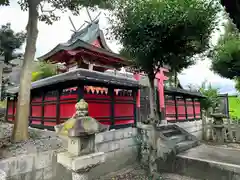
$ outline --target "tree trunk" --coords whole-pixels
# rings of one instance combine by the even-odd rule
[[[174,70],[174,87],[177,88],[178,86],[177,72]]]
[[[34,0],[28,0],[29,10],[29,17],[27,27],[27,39],[24,57],[23,67],[22,68],[20,78],[20,84],[18,96],[17,107],[16,117],[15,119],[14,126],[12,134],[12,140],[15,142],[23,141],[28,139],[28,130],[29,114],[30,98],[31,80],[32,66],[35,55],[36,49],[36,44],[38,33],[37,24],[38,26],[38,6],[39,2]]]
[[[149,78],[150,88],[149,93],[150,109],[150,120],[151,122],[149,123],[154,123],[157,117],[156,116],[156,104],[155,91],[154,80],[155,80],[154,76],[149,75],[148,78]]]

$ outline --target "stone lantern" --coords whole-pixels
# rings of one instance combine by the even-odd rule
[[[220,112],[219,113],[219,108],[216,108],[216,110],[212,115],[211,113],[211,117],[213,117],[213,128],[216,134],[216,142],[219,143],[224,143],[224,137],[225,133],[224,132],[225,128],[223,120],[225,118],[226,118],[228,117],[224,114]]]
[[[102,125],[96,120],[88,115],[88,104],[84,100],[80,100],[75,106],[77,112],[67,121],[64,124],[56,126],[55,128],[58,134],[67,137],[68,143],[67,152],[62,152],[57,155],[57,161],[61,164],[68,169],[72,170],[72,179],[75,180],[80,179],[85,180],[89,179],[88,178],[87,172],[92,168],[104,162],[105,160],[105,156],[104,152],[95,152],[95,134],[102,131],[107,130],[107,126]]]

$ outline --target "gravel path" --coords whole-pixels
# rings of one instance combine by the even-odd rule
[[[59,149],[61,150],[63,146],[61,139],[56,136],[55,132],[48,131],[31,128],[29,128],[29,133],[30,139],[26,141],[24,141],[20,143],[11,143],[10,140],[12,130],[13,126],[12,124],[0,122],[0,159],[19,155],[46,151],[51,150],[55,150]]]

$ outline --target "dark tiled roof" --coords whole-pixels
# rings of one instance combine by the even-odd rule
[[[69,82],[79,80],[79,82],[82,81],[86,81],[99,83],[107,85],[114,85],[119,86],[132,88],[136,88],[140,87],[138,81],[126,77],[122,77],[114,76],[104,73],[82,69],[78,69],[76,70],[64,73],[54,76],[37,81],[32,83],[32,89],[37,89],[45,87],[46,88],[49,86],[53,86],[64,83],[68,81]],[[18,92],[19,88],[17,87],[8,90],[8,93],[13,94]]]
[[[98,21],[95,21],[90,24],[83,29],[79,31],[74,33],[68,42],[59,44],[54,48],[50,51],[44,55],[38,58],[40,60],[46,60],[48,59],[55,54],[61,51],[66,50],[64,51],[79,49],[79,48],[83,48],[92,51],[105,55],[109,57],[112,57],[120,60],[121,66],[124,65],[129,65],[130,63],[125,59],[119,55],[111,51],[109,47],[107,45],[104,37],[103,32],[99,27],[99,25]],[[99,37],[101,44],[104,48],[99,48],[92,45],[92,44],[96,39],[97,41]]]
[[[110,52],[112,52],[110,48],[108,46],[105,40],[103,32],[100,28],[99,25],[99,20],[97,20],[89,24],[84,28],[79,31],[73,33],[73,34],[68,42],[72,43],[76,41],[77,40],[81,40],[90,44],[91,44],[96,40],[99,38],[100,38],[101,44],[103,47],[105,49]]]
[[[129,64],[128,60],[127,60],[123,58],[117,54],[112,52],[110,52],[104,49],[100,48],[98,48],[90,44],[78,39],[73,43],[65,43],[57,45],[55,48],[46,54],[38,58],[40,60],[44,60],[48,59],[52,56],[58,52],[65,50],[73,50],[79,48],[87,49],[88,50],[102,54],[104,54],[104,55],[118,59],[122,61],[122,63],[127,65]]]
[[[199,92],[191,92],[191,91],[179,88],[165,88],[165,93],[168,94],[183,95],[196,97],[200,97],[204,98],[206,96],[204,96]]]

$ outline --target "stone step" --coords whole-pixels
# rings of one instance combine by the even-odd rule
[[[198,146],[198,141],[192,140],[185,140],[187,141],[183,141],[176,144],[176,149],[178,154],[179,153],[185,151],[194,147]]]
[[[160,125],[162,126],[158,126],[157,129],[161,131],[172,129],[176,129],[174,125]]]
[[[169,137],[169,140],[176,144],[187,140],[187,136],[182,134],[183,135],[177,135]]]
[[[169,130],[165,130],[161,131],[164,136],[168,137],[182,134],[182,132],[180,130],[176,129],[167,129]]]

